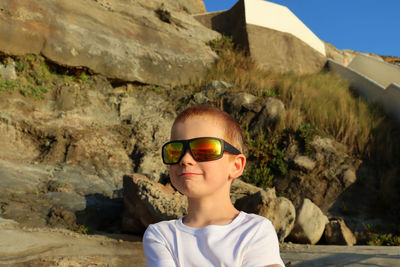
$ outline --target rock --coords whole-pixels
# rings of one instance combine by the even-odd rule
[[[357,53],[353,51],[349,50],[340,50],[331,44],[325,42],[326,56],[331,59],[345,66],[348,66],[353,59],[356,55]]]
[[[254,213],[262,216],[267,218],[271,221],[274,226],[278,236],[279,240],[282,241],[287,237],[293,228],[295,220],[296,212],[294,207],[292,203],[288,199],[281,197],[276,198],[275,189],[268,189],[264,190],[260,190],[251,195],[238,199],[235,203],[235,207],[240,210],[250,213]]]
[[[11,61],[6,64],[7,65],[0,64],[0,78],[2,79],[13,80],[17,79],[17,76],[15,68],[15,62],[13,61]]]
[[[195,103],[200,104],[204,104],[208,103],[211,99],[215,99],[220,97],[229,91],[232,87],[233,86],[223,81],[219,81],[215,80],[209,83],[203,90],[197,93],[193,96]]]
[[[230,195],[232,203],[235,204],[236,200],[240,199],[244,197],[252,195],[259,191],[263,190],[262,189],[254,185],[245,182],[239,179],[236,179],[232,182]]]
[[[85,197],[79,195],[74,193],[60,192],[49,192],[45,195],[54,202],[56,206],[61,206],[65,208],[70,211],[81,211],[85,210],[86,206],[86,201]]]
[[[343,219],[339,218],[337,219],[331,219],[327,225],[326,226],[324,235],[326,242],[330,245],[344,245],[351,246],[355,244],[356,242],[356,238],[349,228],[346,225]]]
[[[232,85],[223,81],[213,80],[215,81],[211,81],[206,87],[205,90],[208,91],[213,91],[218,96],[220,96],[224,94],[229,91],[232,87]]]
[[[170,186],[165,186],[152,180],[142,175],[135,174],[131,175],[126,175],[123,177],[124,191],[124,210],[122,222],[122,227],[124,231],[136,233],[143,233],[146,228],[149,224],[156,223],[163,220],[169,220],[181,217],[187,212],[187,202],[186,197],[177,192]]]
[[[176,116],[175,111],[170,110],[170,104],[158,95],[145,93],[135,93],[126,97],[121,100],[120,110],[122,119],[129,120],[134,138],[133,145],[133,151],[129,151],[130,157],[134,159],[134,172],[143,174],[157,181],[167,174],[167,168],[162,161],[160,151],[162,145],[170,139],[170,131],[174,120]]]
[[[345,188],[347,188],[355,182],[356,182],[357,178],[355,173],[354,170],[350,169],[348,169],[343,172],[342,180],[344,184]]]
[[[262,107],[261,99],[251,94],[244,92],[237,92],[233,93],[229,93],[224,96],[224,110],[235,118],[240,124],[245,125],[249,125],[251,121],[261,109]]]
[[[154,9],[160,8],[160,4],[161,5],[169,9],[176,11],[182,11],[186,12],[190,14],[195,14],[202,13],[206,12],[205,3],[201,0],[174,0],[154,1],[140,0],[136,0],[140,5],[145,6],[149,8]],[[105,2],[107,1],[102,0]]]
[[[75,102],[75,97],[78,92],[77,91],[77,86],[64,86],[66,87],[59,88],[56,92],[56,108],[61,111],[68,111],[73,109],[77,106]]]
[[[302,204],[296,212],[296,220],[293,229],[288,237],[290,241],[297,243],[308,244],[315,244],[319,241],[323,234],[326,225],[329,221],[328,219],[322,212],[313,202],[306,198]]]
[[[0,217],[0,229],[13,229],[17,227],[18,227],[19,223],[13,220],[9,219],[7,219]]]
[[[131,170],[131,162],[126,152],[117,136],[107,131],[74,131],[71,135],[71,140],[66,154],[65,159],[68,164],[80,165],[85,167],[98,166],[105,169],[111,169],[117,167],[122,170]]]
[[[257,116],[257,117],[253,123],[252,122],[252,127],[257,129],[261,131],[266,131],[270,129],[274,129],[280,121],[285,114],[285,108],[283,102],[280,100],[272,97],[268,97],[261,111]]]
[[[296,155],[295,159],[294,160],[295,165],[302,170],[308,172],[313,170],[316,165],[316,162],[311,159],[310,158],[306,156]]]
[[[281,176],[274,181],[274,185],[280,194],[290,199],[295,206],[300,206],[304,198],[308,198],[320,208],[324,212],[328,211],[342,193],[356,180],[355,172],[361,162],[352,156],[346,153],[346,148],[341,144],[329,138],[323,138],[316,135],[304,145],[309,146],[309,150],[305,156],[301,144],[296,141],[289,143],[285,152],[285,161],[290,163],[290,167],[288,171],[288,175]]]
[[[40,54],[58,64],[71,67],[84,67],[112,79],[152,84],[169,85],[185,83],[196,77],[200,77],[205,74],[209,66],[214,63],[217,57],[205,43],[209,40],[217,38],[219,34],[206,28],[198,22],[189,14],[181,11],[192,12],[202,12],[204,4],[197,0],[189,1],[169,1],[162,7],[162,1],[124,1],[120,0],[100,1],[88,1],[84,0],[56,2],[48,1],[30,0],[16,3],[2,2],[0,6],[4,20],[0,25],[0,51],[10,55]],[[161,10],[168,13],[170,17],[169,21],[164,21],[157,10]]]
[[[325,46],[326,54],[327,58],[329,58],[347,67],[358,54],[364,54],[374,58],[381,61],[384,61],[383,57],[380,56],[375,54],[369,53],[364,53],[347,49],[341,50],[337,49],[336,47],[329,43],[325,42]]]
[[[40,149],[37,144],[35,139],[30,135],[22,130],[12,118],[12,117],[7,115],[9,114],[0,113],[0,147],[2,148],[0,151],[0,159],[7,160],[19,160],[27,162],[36,159],[40,154]]]
[[[59,228],[67,228],[73,230],[77,229],[76,218],[75,214],[61,206],[57,206],[59,207],[54,207],[50,210],[49,214],[48,223],[49,226]]]

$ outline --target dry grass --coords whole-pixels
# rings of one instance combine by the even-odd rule
[[[399,141],[394,138],[399,128],[376,107],[368,103],[352,93],[347,82],[335,75],[328,72],[306,75],[282,74],[267,72],[258,68],[255,62],[242,52],[234,48],[231,41],[225,37],[210,44],[213,49],[219,54],[220,59],[211,70],[207,80],[223,80],[232,84],[238,90],[244,90],[261,97],[276,96],[285,103],[287,112],[286,117],[280,129],[290,129],[295,130],[304,122],[312,124],[318,131],[334,137],[338,141],[348,145],[352,151],[366,155],[376,154],[383,148],[379,144],[380,140],[384,142],[386,146],[395,147],[391,153],[398,154]],[[386,158],[386,153],[380,151],[387,162],[392,157]]]

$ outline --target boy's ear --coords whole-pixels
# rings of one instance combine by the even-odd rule
[[[242,154],[238,154],[240,155],[235,155],[235,157],[232,161],[231,170],[230,169],[229,179],[233,180],[241,176],[244,170],[244,168],[246,164],[246,157]]]

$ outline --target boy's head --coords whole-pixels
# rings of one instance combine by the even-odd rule
[[[231,144],[243,153],[244,149],[243,140],[243,135],[240,126],[236,120],[232,116],[225,112],[220,110],[215,107],[204,105],[197,105],[188,108],[179,114],[175,120],[171,130],[171,138],[173,138],[173,132],[176,127],[177,123],[183,122],[188,119],[196,117],[211,120],[215,122],[217,127],[219,127],[223,130],[224,134],[223,139]]]
[[[198,198],[203,196],[218,195],[229,198],[229,194],[231,182],[242,174],[246,161],[245,156],[240,152],[243,150],[242,135],[238,124],[230,115],[213,107],[203,105],[191,107],[182,112],[176,119],[171,130],[171,141],[163,146],[163,159],[165,163],[170,164],[170,176],[172,184],[182,193],[190,197]]]

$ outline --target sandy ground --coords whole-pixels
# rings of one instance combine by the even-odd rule
[[[140,237],[125,235],[84,235],[61,229],[51,229],[45,228],[35,229],[20,228],[18,224],[13,221],[0,219],[0,266],[145,266],[145,262]],[[306,245],[284,244],[281,249],[282,258],[287,266],[348,266],[352,267],[359,266],[400,266],[400,247],[382,247],[360,246],[349,247],[341,246],[312,246]]]

